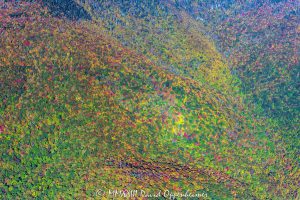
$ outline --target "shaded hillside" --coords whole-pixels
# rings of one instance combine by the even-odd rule
[[[64,16],[68,18],[68,19],[75,20],[83,19],[86,20],[91,20],[91,17],[86,10],[81,7],[76,1],[72,0],[42,0],[44,6],[46,6],[49,10],[51,14],[52,15],[56,17],[60,16]]]
[[[288,0],[274,1],[270,0],[266,1],[232,1],[228,0],[220,1],[197,1],[189,0],[187,1],[174,1],[174,5],[179,8],[185,10],[192,16],[199,21],[206,24],[209,28],[211,35],[222,53],[229,63],[232,73],[237,75],[242,80],[242,89],[247,96],[247,100],[256,106],[258,112],[262,118],[269,118],[273,122],[269,122],[268,132],[278,138],[289,150],[289,156],[299,160],[299,151],[300,147],[299,140],[299,114],[300,107],[299,94],[299,54],[300,38],[299,34],[300,10],[300,5],[298,1]]]
[[[300,130],[298,125],[300,121],[299,114],[300,109],[299,98],[300,94],[299,81],[300,66],[299,59],[299,54],[300,38],[298,29],[300,20],[299,13],[300,4],[295,1],[282,1],[278,3],[263,4],[247,11],[230,18],[220,24],[216,30],[219,34],[222,47],[225,51],[231,61],[234,68],[241,78],[246,92],[252,96],[252,102],[261,106],[263,115],[274,119],[277,124],[272,132],[280,136],[290,151],[292,157],[297,158],[300,152],[299,133]]]

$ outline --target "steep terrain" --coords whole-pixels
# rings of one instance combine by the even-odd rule
[[[288,155],[299,161],[299,151],[300,147],[299,138],[299,113],[300,109],[299,98],[299,75],[300,71],[299,62],[299,54],[300,38],[299,34],[300,12],[300,6],[299,1],[290,0],[242,1],[233,1],[229,0],[217,1],[196,1],[192,0],[180,1],[175,2],[176,7],[186,10],[196,19],[204,23],[210,28],[210,32],[220,50],[227,59],[231,67],[231,71],[241,79],[242,83],[242,89],[247,96],[247,100],[255,105],[258,109],[258,114],[264,118],[272,119],[269,123],[269,132],[283,142],[283,143],[289,150]]]
[[[184,12],[160,3],[140,3],[134,0],[127,4],[116,1],[112,2],[89,1],[88,3],[78,2],[78,6],[83,8],[93,20],[85,21],[82,17],[80,21],[54,17],[39,4],[26,2],[0,3],[1,12],[0,19],[0,65],[1,100],[0,137],[1,197],[9,199],[32,198],[95,198],[95,192],[99,189],[142,189],[152,191],[162,190],[206,192],[209,199],[261,199],[279,197],[297,198],[297,168],[294,161],[277,153],[275,143],[256,116],[256,110],[245,103],[245,96],[241,90],[241,82],[231,71],[211,40],[202,33],[206,28]]]

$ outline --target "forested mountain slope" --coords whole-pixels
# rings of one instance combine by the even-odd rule
[[[299,78],[300,70],[299,57],[300,37],[299,33],[300,13],[300,1],[288,0],[275,1],[271,0],[261,1],[194,1],[192,0],[175,2],[176,7],[184,9],[196,19],[206,24],[210,28],[210,33],[223,55],[225,56],[231,67],[231,71],[241,79],[242,83],[242,88],[248,100],[260,108],[261,116],[269,118],[273,120],[270,130],[271,134],[276,135],[283,141],[290,152],[289,155],[295,158],[299,157],[300,142],[299,118],[300,105]]]
[[[205,35],[207,27],[193,19],[187,11],[175,8],[172,2],[108,1],[85,1],[72,2],[86,11],[87,18],[58,17],[45,3],[25,2],[1,2],[0,29],[0,66],[1,100],[0,127],[1,179],[0,194],[4,199],[39,198],[102,198],[96,195],[96,190],[121,189],[142,189],[148,192],[155,192],[166,189],[182,193],[186,191],[207,193],[208,199],[238,199],[297,198],[298,167],[296,161],[280,153],[277,142],[266,128],[269,119],[264,122],[258,117],[257,108],[247,104],[247,96],[242,90],[242,82],[231,72],[227,62],[217,50],[212,40]],[[57,8],[55,1],[51,1],[53,8]]]

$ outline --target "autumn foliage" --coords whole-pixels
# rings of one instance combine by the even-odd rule
[[[53,17],[45,7],[38,3],[22,2],[0,2],[0,82],[1,86],[0,123],[0,197],[5,199],[40,198],[68,199],[73,198],[85,199],[94,198],[96,189],[120,189],[129,188],[155,191],[166,188],[176,191],[202,191],[208,193],[209,199],[263,199],[277,197],[297,197],[297,179],[299,172],[295,160],[285,155],[285,147],[277,148],[276,137],[270,136],[267,129],[270,119],[262,120],[258,117],[256,108],[251,104],[247,104],[246,96],[241,90],[241,82],[238,77],[231,73],[226,61],[217,50],[214,44],[205,34],[200,32],[204,27],[184,12],[172,12],[153,4],[145,5],[145,9],[152,6],[156,7],[159,13],[155,15],[140,15],[148,10],[130,15],[116,4],[112,4],[112,10],[102,16],[92,3],[82,5],[94,19],[90,21],[74,21],[61,17]]]

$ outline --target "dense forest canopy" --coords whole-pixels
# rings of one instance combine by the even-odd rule
[[[206,194],[208,199],[299,199],[299,72],[299,2],[292,0],[247,0],[243,1],[163,0],[144,1],[132,0],[51,0],[29,1],[0,1],[0,155],[0,197],[4,199],[41,198],[67,199],[72,198],[104,198],[96,191],[107,191],[111,189],[144,190],[152,194],[162,189],[182,193],[187,192]]]

